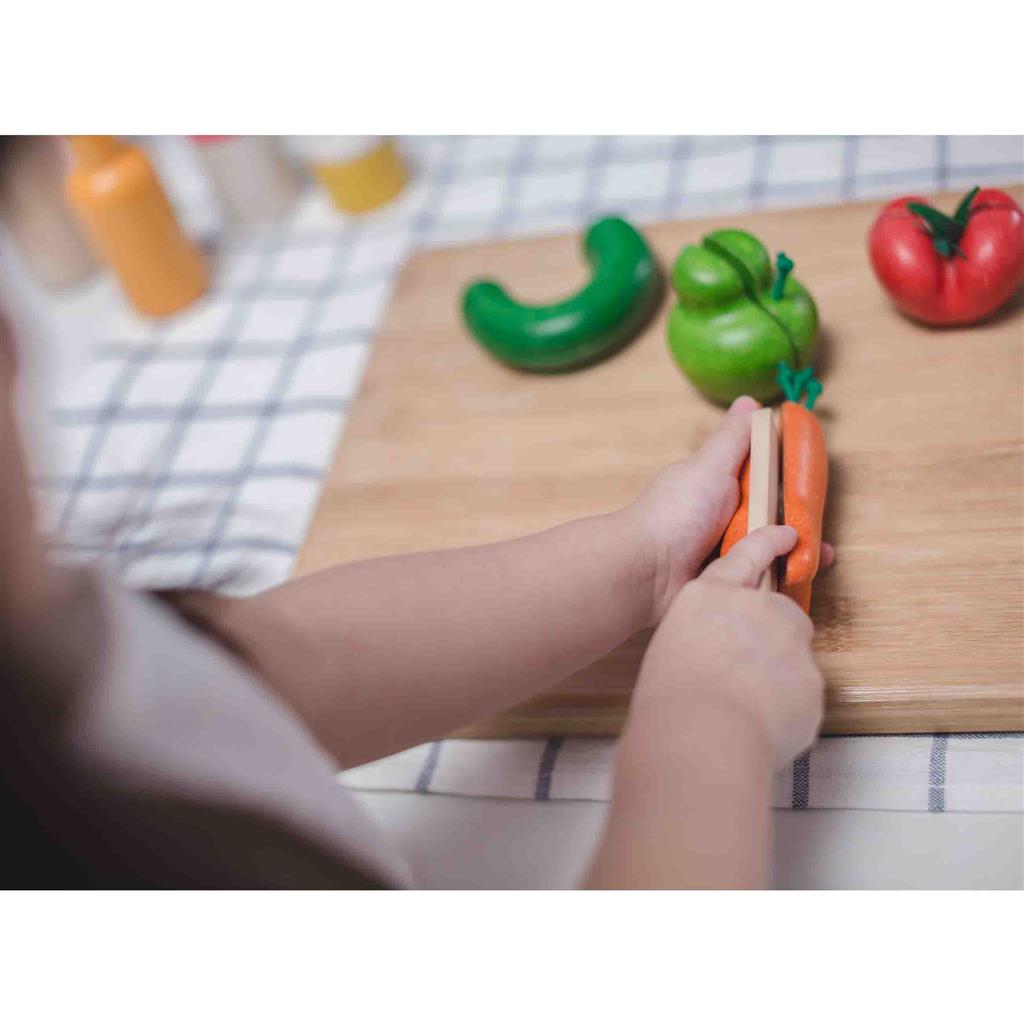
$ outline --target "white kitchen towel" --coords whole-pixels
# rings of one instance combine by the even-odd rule
[[[258,234],[234,240],[222,238],[211,195],[184,140],[153,140],[149,145],[187,226],[206,237],[213,250],[211,292],[195,306],[162,322],[133,316],[107,280],[58,299],[64,343],[79,341],[82,371],[64,375],[52,398],[52,462],[36,480],[56,550],[71,560],[96,561],[138,587],[204,586],[245,593],[283,581],[291,569],[367,357],[372,334],[402,263],[417,248],[583,228],[598,215],[615,212],[640,222],[1014,182],[1024,177],[1024,148],[1020,136],[990,137],[418,137],[399,140],[413,168],[411,187],[393,205],[361,218],[342,217],[311,187],[291,215]],[[1020,737],[893,737],[826,740],[779,783],[776,799],[781,805],[1020,809]],[[606,740],[535,743],[451,741],[353,772],[349,784],[515,796],[605,798],[612,747]]]
[[[826,737],[774,779],[772,798],[774,807],[801,809],[843,808],[945,812],[1024,812],[1024,733]],[[435,793],[534,800],[610,800],[615,741],[608,739],[552,738],[545,740],[441,740],[344,772],[341,779],[352,789]]]

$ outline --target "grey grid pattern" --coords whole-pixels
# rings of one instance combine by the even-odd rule
[[[214,284],[203,302],[156,326],[112,302],[101,319],[87,372],[57,397],[51,415],[58,463],[38,483],[56,550],[69,559],[99,562],[135,586],[222,586],[242,593],[281,581],[289,573],[318,494],[321,480],[362,373],[373,330],[401,264],[417,248],[583,228],[594,216],[615,211],[638,222],[875,197],[1020,180],[1024,175],[1024,146],[1020,137],[419,137],[400,140],[414,170],[413,186],[393,205],[359,221],[340,217],[312,190],[285,221],[252,239],[214,242]],[[155,150],[187,223],[208,234],[217,229],[208,194],[194,167],[165,143]],[[548,747],[551,768],[528,788],[538,800],[556,794],[567,751]],[[794,804],[814,806],[814,758],[790,779]],[[445,751],[433,746],[409,786],[426,791]]]
[[[253,240],[220,248],[213,291],[199,306],[156,326],[113,307],[98,336],[91,370],[76,392],[60,396],[52,415],[61,459],[56,471],[40,480],[60,550],[73,557],[100,560],[137,585],[212,585],[225,580],[236,590],[257,589],[288,575],[324,470],[362,370],[372,331],[400,264],[414,248],[548,231],[579,229],[600,213],[615,211],[638,220],[821,202],[1018,179],[1024,174],[1021,138],[723,137],[432,137],[401,140],[415,170],[415,185],[392,208],[358,222],[339,217],[313,192],[287,221]],[[168,168],[189,222],[202,222],[202,187],[183,188],[181,165]]]
[[[832,808],[943,812],[1021,813],[1024,809],[1024,732],[886,736],[827,737],[774,777],[771,798],[773,807],[800,810]],[[343,773],[349,787],[369,791],[408,791],[542,801],[566,799],[605,802],[611,797],[615,744],[611,740],[555,737],[547,740],[438,740]]]

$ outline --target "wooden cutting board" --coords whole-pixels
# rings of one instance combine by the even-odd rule
[[[1023,728],[1024,514],[1024,306],[1020,297],[988,323],[968,329],[933,330],[898,316],[873,279],[864,239],[880,202],[651,225],[643,231],[666,268],[682,246],[721,226],[743,227],[796,260],[796,275],[816,297],[821,316],[823,397],[816,408],[829,442],[831,479],[824,532],[837,549],[837,565],[814,586],[815,649],[828,683],[826,731],[836,733],[997,730]],[[469,336],[460,318],[460,298],[466,283],[483,275],[502,281],[526,302],[551,300],[577,289],[587,278],[577,234],[418,253],[405,265],[374,344],[370,362],[297,565],[300,574],[352,559],[501,540],[623,505],[664,465],[695,450],[722,415],[682,378],[666,351],[665,322],[670,296],[649,328],[617,356],[584,371],[558,376],[523,375],[496,363]],[[640,636],[555,689],[462,735],[614,734],[621,726],[646,637]],[[941,208],[951,209],[957,196],[937,196]]]

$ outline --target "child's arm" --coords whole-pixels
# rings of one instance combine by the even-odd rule
[[[376,560],[328,569],[245,600],[210,599],[199,609],[309,724],[321,742],[344,765],[357,764],[444,734],[527,698],[604,655],[642,628],[656,624],[681,585],[693,577],[720,537],[738,502],[737,472],[749,448],[749,415],[757,403],[741,398],[697,455],[664,471],[635,503],[620,512],[589,518],[515,541],[465,549]]]
[[[789,598],[756,589],[756,584],[773,559],[791,550],[797,536],[790,526],[765,527],[748,536],[679,593],[652,640],[645,657],[616,764],[614,793],[606,829],[587,877],[588,886],[604,888],[713,888],[764,887],[768,879],[770,781],[773,771],[813,743],[823,712],[823,680],[811,656],[812,623]]]

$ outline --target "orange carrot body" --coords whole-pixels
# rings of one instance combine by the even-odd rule
[[[816,417],[802,405],[788,401],[781,406],[782,484],[783,523],[796,528],[798,538],[795,546],[786,559],[785,571],[780,581],[780,590],[799,604],[805,612],[809,610],[812,584],[819,567],[823,514],[828,481],[827,454],[823,432]],[[723,557],[748,531],[750,469],[749,457],[744,463],[740,480],[740,504],[726,530],[721,547]]]
[[[812,582],[819,568],[823,515],[828,483],[828,463],[824,436],[819,422],[812,412],[801,405],[788,401],[782,404],[782,491],[784,522],[797,530],[798,538],[795,546],[786,559],[785,572],[780,585],[780,591],[798,602],[805,612],[809,610]]]
[[[730,522],[723,537],[721,545],[721,553],[723,557],[748,531],[748,524],[750,489],[750,461],[749,456],[744,461],[740,478],[740,498],[739,505]]]

